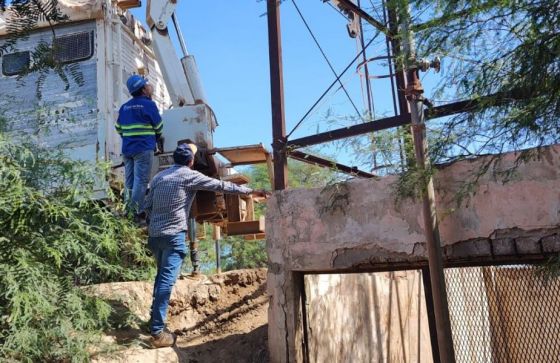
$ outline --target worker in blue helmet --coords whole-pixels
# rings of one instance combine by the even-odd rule
[[[146,79],[139,75],[133,75],[127,79],[126,85],[132,98],[121,106],[115,128],[122,138],[122,154],[125,167],[125,202],[127,211],[137,222],[141,222],[143,214],[143,204],[151,172],[155,152],[162,133],[163,123],[158,109],[152,98],[153,88]]]

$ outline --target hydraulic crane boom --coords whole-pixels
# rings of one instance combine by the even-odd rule
[[[198,70],[193,56],[189,55],[187,51],[185,42],[175,17],[176,0],[148,0],[147,8],[146,12],[147,22],[152,34],[152,45],[157,58],[174,107],[178,107],[202,103],[206,103],[204,92],[200,80]],[[168,23],[172,21],[177,33],[183,54],[181,61],[177,56],[175,49],[169,34]]]
[[[217,124],[215,117],[210,107],[208,106],[194,57],[188,54],[185,42],[176,20],[175,13],[177,0],[148,0],[146,11],[146,17],[152,36],[152,47],[161,70],[172,104],[173,109],[163,110],[163,118],[165,122],[164,133],[164,150],[173,150],[179,141],[189,139],[204,149],[209,150],[213,148],[213,132]],[[172,22],[175,28],[183,55],[179,58],[169,33],[169,26]]]

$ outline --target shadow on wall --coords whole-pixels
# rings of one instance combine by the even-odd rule
[[[309,356],[311,362],[417,362],[432,362],[432,354],[421,273],[418,269],[409,271],[351,274],[305,275],[305,283],[307,302],[308,324]]]

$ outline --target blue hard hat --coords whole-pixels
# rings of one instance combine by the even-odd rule
[[[133,93],[139,90],[144,87],[147,83],[147,80],[141,76],[136,74],[129,77],[126,83],[129,93]]]

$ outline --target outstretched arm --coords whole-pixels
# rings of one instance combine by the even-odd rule
[[[204,174],[195,171],[195,175],[190,186],[196,190],[204,190],[209,191],[222,192],[234,194],[243,194],[247,195],[253,193],[253,189],[244,186],[240,186],[230,182],[220,180],[206,176]]]

